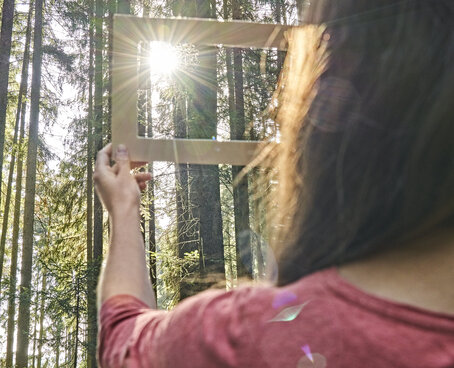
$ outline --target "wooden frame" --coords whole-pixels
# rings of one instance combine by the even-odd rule
[[[112,139],[114,151],[119,144],[124,144],[128,147],[131,161],[167,161],[179,163],[247,165],[254,158],[260,142],[244,141],[221,141],[197,139],[157,139],[138,137],[137,130],[137,104],[139,83],[138,68],[138,43],[144,41],[163,41],[173,43],[185,43],[199,45],[222,45],[230,47],[260,48],[258,49],[274,48],[285,51],[287,44],[283,33],[292,27],[283,25],[263,24],[236,21],[222,22],[206,19],[182,18],[165,19],[157,18],[143,18],[126,15],[115,15],[113,31],[112,123]]]

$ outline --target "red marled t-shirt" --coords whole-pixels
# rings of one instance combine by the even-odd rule
[[[171,312],[151,310],[141,301],[131,296],[123,295],[116,296],[104,302],[100,314],[100,335],[99,358],[102,367],[158,367],[163,368],[192,367],[234,367],[263,368],[267,367],[316,368],[328,367],[343,368],[392,368],[406,367],[411,368],[454,367],[454,316],[431,312],[378,298],[363,292],[342,279],[334,268],[304,278],[286,287],[242,287],[229,292],[211,290],[185,300]]]

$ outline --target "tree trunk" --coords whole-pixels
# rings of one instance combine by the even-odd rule
[[[18,105],[19,105],[17,110],[15,128],[13,140],[13,147],[9,169],[6,194],[5,201],[3,216],[2,231],[0,239],[0,283],[3,275],[2,271],[3,269],[5,250],[6,240],[8,229],[10,206],[11,202],[12,184],[16,157],[18,149],[18,145],[17,145],[19,126],[20,112],[20,108],[22,97],[22,89],[19,94],[18,101],[19,99]],[[1,295],[1,289],[0,292]]]
[[[39,315],[39,330],[38,347],[38,351],[37,368],[41,368],[42,354],[42,350],[44,335],[44,328],[45,300],[46,284],[47,276],[45,271],[43,274],[43,278],[41,288],[40,308]]]
[[[148,238],[149,252],[148,257],[150,282],[151,283],[156,296],[157,294],[157,284],[156,251],[156,228],[155,205],[155,198],[154,183],[154,179],[151,179],[148,184],[149,215],[148,228]],[[148,171],[153,174],[153,165],[151,162],[148,166]]]
[[[18,137],[20,122],[22,102],[27,92],[28,82],[28,72],[30,48],[31,30],[31,20],[33,1],[31,1],[27,21],[27,27],[25,44],[24,57],[23,61],[21,79],[16,115],[15,128],[13,142],[13,148],[9,171],[5,204],[3,215],[2,232],[0,240],[0,280],[1,282],[4,259],[6,240],[8,225],[10,206],[11,202],[12,186],[16,157],[18,156],[20,147],[18,143]]]
[[[282,0],[276,0],[275,3],[275,19],[276,23],[281,24],[283,23],[283,19],[282,14],[284,10],[284,7],[282,3]],[[280,73],[281,69],[282,69],[285,57],[285,52],[283,51],[277,51],[278,55],[277,64],[277,72]]]
[[[95,13],[95,80],[94,103],[94,143],[97,151],[101,149],[103,145],[102,138],[103,130],[102,123],[103,111],[102,107],[103,91],[103,80],[102,67],[103,57],[102,53],[103,49],[103,0],[96,0]],[[103,243],[103,210],[101,202],[96,192],[94,198],[94,231],[93,254],[93,276],[94,284],[96,284],[99,274],[102,261]],[[90,368],[97,368],[96,355],[96,350],[91,349],[89,356]],[[97,331],[97,317],[95,313],[93,316],[92,342],[96,341]]]
[[[157,280],[156,257],[155,259],[156,251],[156,228],[155,207],[154,196],[155,198],[154,185],[154,178],[151,179],[148,184],[149,215],[148,228],[148,236],[149,254],[148,258],[149,266],[149,274],[153,289],[157,296]],[[152,104],[152,93],[150,76],[147,77],[146,100],[146,104],[147,136],[151,138],[153,137]],[[150,16],[150,4],[145,0],[143,6],[144,7],[143,14],[144,18]],[[148,166],[148,171],[153,175],[153,164],[151,161]]]
[[[55,367],[58,368],[59,368],[60,357],[60,353],[61,335],[61,321],[57,321],[57,329],[56,333],[57,333],[56,339],[55,350]]]
[[[88,92],[87,147],[87,330],[87,367],[92,368],[95,360],[96,352],[96,292],[96,279],[94,275],[93,252],[93,180],[92,176],[93,172],[93,85],[94,69],[93,65],[94,59],[94,46],[93,41],[94,37],[93,20],[93,9],[94,5],[93,0],[90,0],[89,21],[90,26],[89,31],[89,81]]]
[[[34,316],[33,335],[32,360],[32,367],[34,368],[35,366],[36,355],[37,335],[38,331],[37,327],[38,317],[37,319],[38,313],[38,309],[39,305],[38,301],[39,297],[39,282],[40,272],[39,268],[36,274],[36,280],[34,289],[35,291],[36,296],[34,312]]]
[[[177,164],[175,170],[176,201],[177,219],[177,240],[179,257],[183,258],[185,253],[197,250],[197,245],[193,242],[191,242],[191,227],[189,215],[188,190],[188,164]],[[185,115],[185,100],[180,97],[176,97],[174,104],[173,120],[174,130],[174,137],[182,139],[187,138],[187,125]]]
[[[103,76],[102,69],[103,57],[102,53],[103,49],[103,36],[102,32],[103,24],[103,0],[96,0],[95,31],[95,81],[94,104],[94,126],[95,130],[94,138],[96,150],[97,151],[103,148],[103,141],[102,137],[103,131],[102,121],[103,115],[102,101],[103,97]],[[101,203],[96,193],[95,194],[94,219],[94,262],[100,264],[102,259],[103,237],[103,211]],[[100,273],[98,269],[96,273]],[[96,157],[96,152],[93,153]]]
[[[11,47],[15,0],[4,0],[2,10],[2,19],[0,39],[0,190],[1,190],[3,163],[3,155],[5,138],[6,118],[8,99],[9,60],[10,60]]]
[[[298,23],[299,25],[303,24],[303,18],[304,12],[306,8],[305,4],[310,2],[308,2],[304,0],[296,0],[297,16]]]
[[[108,102],[106,118],[107,136],[107,141],[111,142],[111,132],[112,108],[112,78],[113,56],[113,17],[117,10],[117,0],[107,0],[108,8],[108,45],[107,49],[108,59],[108,73],[107,84]]]
[[[78,340],[79,332],[79,328],[80,298],[80,297],[79,276],[77,274],[76,279],[76,318],[75,337],[74,358],[74,368],[77,368],[78,346],[79,338]]]
[[[201,258],[202,273],[214,273],[223,278],[225,277],[224,262],[222,222],[220,200],[219,170],[217,165],[189,165],[190,174],[192,178],[192,184],[190,188],[190,200],[193,207],[193,218],[198,221],[200,230],[199,235],[200,242],[199,246]],[[192,99],[190,113],[189,138],[216,139],[217,133],[217,62],[216,47],[198,47],[199,63],[197,70],[197,74],[192,82],[192,88],[190,92]],[[213,14],[210,1],[205,0],[197,0],[196,4],[197,10],[196,16],[209,19]]]
[[[17,156],[16,188],[14,209],[13,224],[12,246],[11,253],[11,264],[8,297],[8,310],[7,333],[7,342],[6,367],[12,367],[14,334],[15,326],[16,289],[17,279],[18,240],[19,236],[20,213],[22,194],[23,160],[24,150],[23,144],[25,129],[26,100],[21,97],[25,95],[28,88],[28,75],[30,51],[31,27],[31,16],[33,12],[33,0],[30,5],[27,23],[27,30],[21,80],[20,93],[18,105],[18,115],[20,115],[20,129]]]
[[[175,181],[176,203],[177,229],[177,245],[179,258],[184,258],[184,253],[193,251],[198,249],[198,245],[194,240],[192,235],[193,231],[190,219],[189,197],[188,164],[175,164]],[[184,98],[180,97],[176,97],[174,102],[173,121],[175,138],[187,138],[186,107],[185,109],[186,102]],[[180,282],[179,297],[179,301],[193,294],[191,287],[192,282],[185,279],[184,273]]]
[[[18,323],[17,349],[16,356],[16,367],[27,367],[28,363],[29,330],[30,320],[30,291],[32,271],[33,240],[34,220],[35,191],[36,187],[36,171],[38,140],[39,109],[41,82],[42,50],[42,38],[43,0],[36,0],[35,9],[35,16],[33,66],[33,71],[31,91],[31,106],[28,149],[27,158],[26,188],[25,193],[24,216],[24,225],[22,255],[21,280]]]
[[[69,327],[67,326],[65,330],[66,330],[65,352],[65,360],[66,366],[70,366],[71,360],[71,347],[70,349],[71,341],[71,332],[69,331]]]
[[[193,235],[191,230],[191,241],[187,244],[194,243],[187,248],[197,247],[200,252],[200,271],[202,275],[210,272],[217,275],[218,280],[225,278],[223,247],[222,220],[221,214],[219,172],[218,166],[191,165],[188,168],[188,179],[191,183],[189,190],[189,200],[191,211],[190,216],[192,223],[186,223],[186,229],[195,226],[199,229],[198,234]],[[217,85],[216,62],[216,47],[198,47],[199,63],[196,76],[184,76],[183,84],[188,94],[188,138],[212,139],[217,137]],[[172,11],[174,16],[183,16],[209,18],[216,14],[211,0],[187,0],[173,2]],[[201,290],[206,289],[215,282],[206,279],[202,281],[191,290],[179,294],[181,298],[193,294],[194,289]],[[178,168],[177,184],[186,183],[184,165]],[[184,184],[182,184],[182,189],[181,193],[184,193]]]
[[[131,0],[118,0],[118,13],[125,14],[131,14]]]
[[[137,118],[137,130],[138,136],[143,137],[147,136],[147,128],[148,122],[147,115],[148,105],[147,101],[148,93],[148,89],[150,85],[148,75],[149,77],[149,71],[147,55],[149,49],[146,42],[142,42],[140,46],[139,65],[139,84],[138,95]],[[146,243],[145,239],[146,227],[146,221],[145,214],[141,212],[140,219],[140,228],[146,251]],[[141,167],[138,171],[145,172],[145,168]],[[123,10],[130,10],[128,6]]]
[[[197,240],[198,232],[193,228],[200,225],[195,222],[200,220],[198,218],[191,222],[192,215],[189,200],[189,165],[185,163],[175,165],[175,182],[176,204],[177,228],[177,251],[179,258],[184,258],[184,253],[199,250],[200,246]],[[182,93],[174,98],[173,118],[174,138],[188,138],[188,109],[192,108],[186,106],[191,104],[189,99]],[[172,11],[174,16],[196,16],[196,10],[195,1],[175,1],[172,5]],[[190,76],[183,72],[177,72],[175,80],[178,84],[178,88],[185,92],[193,93],[195,86]],[[182,277],[179,287],[179,301],[194,294],[193,287],[193,282],[184,278],[185,275],[181,275]]]
[[[237,261],[237,273],[239,277],[244,276],[252,272],[252,262],[251,239],[249,216],[249,206],[248,183],[246,176],[233,187],[234,207],[235,229],[235,234]],[[235,107],[232,120],[230,121],[231,139],[236,140],[244,140],[245,126],[244,96],[243,85],[243,64],[241,50],[236,48],[233,51],[235,103]],[[238,0],[233,0],[232,7],[233,19],[242,19],[242,11]],[[232,166],[232,177],[234,181],[243,168],[240,166]]]
[[[233,133],[234,129],[235,115],[235,97],[234,78],[232,58],[233,54],[233,50],[231,48],[225,47],[226,59],[226,72],[228,92],[228,107],[229,117],[230,135],[230,139],[234,139],[234,134]],[[234,265],[236,266],[238,262],[236,260],[236,247],[233,255],[232,253],[231,246],[230,233],[228,233],[228,247],[229,251],[228,266],[229,267],[231,280],[238,274],[234,270]],[[223,0],[223,14],[224,20],[229,20],[230,16],[230,11],[229,7],[228,0]],[[233,217],[234,225],[235,223],[235,211]],[[242,267],[242,263],[240,263],[237,268]],[[232,260],[235,259],[235,262]],[[233,194],[233,187],[232,192]]]

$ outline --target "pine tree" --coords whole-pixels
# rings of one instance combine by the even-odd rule
[[[32,269],[33,242],[34,226],[34,213],[36,182],[36,171],[38,140],[39,112],[39,107],[41,88],[42,44],[43,18],[43,0],[36,0],[35,7],[35,16],[33,58],[33,72],[31,90],[31,105],[28,148],[27,157],[26,191],[24,209],[24,226],[22,256],[21,279],[19,308],[17,346],[16,359],[16,367],[22,368],[28,366],[29,327],[30,323],[30,297]]]
[[[31,26],[32,4],[31,2],[28,16],[24,57],[20,87],[17,106],[16,114],[15,127],[13,141],[13,149],[10,162],[5,201],[3,216],[2,231],[0,241],[0,281],[2,278],[2,274],[6,241],[6,237],[8,228],[12,189],[14,171],[16,160],[19,150],[18,139],[21,113],[22,101],[26,99],[26,95],[28,82],[29,46],[31,35]]]
[[[15,0],[4,0],[2,10],[2,20],[0,38],[0,191],[2,184],[3,156],[5,138],[6,116],[8,101],[8,90],[9,68],[11,49],[14,14]]]
[[[219,167],[212,165],[196,165],[190,164],[189,173],[192,179],[190,189],[190,197],[192,208],[192,215],[199,223],[199,245],[201,258],[202,273],[208,272],[223,275],[224,271],[223,237],[220,198]],[[190,96],[189,123],[189,138],[216,139],[217,135],[217,53],[215,47],[207,46],[199,46],[198,51],[199,64],[192,79],[189,92]],[[196,17],[211,18],[215,16],[215,9],[210,1],[207,0],[196,2]]]
[[[31,30],[31,18],[33,11],[33,0],[29,5],[29,12],[28,16],[24,56],[23,60],[19,101],[17,109],[17,115],[20,115],[20,129],[18,145],[16,179],[16,188],[14,204],[13,229],[11,253],[11,263],[8,296],[8,310],[6,366],[12,368],[13,354],[13,345],[15,325],[16,290],[17,276],[18,243],[19,239],[19,228],[21,208],[23,167],[25,122],[26,108],[27,103],[25,99],[20,96],[25,96],[28,88],[28,75],[30,52]]]
[[[93,15],[94,1],[90,0],[89,5],[89,12],[88,16],[89,24],[89,60],[88,105],[87,132],[87,227],[87,327],[88,331],[87,336],[87,368],[95,367],[96,363],[96,312],[96,282],[94,257],[93,248],[93,153],[93,120],[94,116],[93,111],[93,90],[94,68],[94,23]]]
[[[148,198],[148,210],[149,214],[148,227],[148,260],[150,280],[156,295],[157,289],[157,285],[156,252],[156,227],[155,204],[155,183],[153,178],[149,181],[147,190]],[[152,104],[152,99],[151,78],[149,74],[146,78],[146,119],[147,137],[153,138]],[[148,17],[151,11],[149,2],[145,0],[143,2],[143,16]],[[148,171],[153,174],[154,167],[152,161],[148,165]]]
[[[45,271],[42,276],[41,293],[40,297],[39,318],[39,326],[38,345],[37,368],[41,368],[42,358],[42,351],[43,343],[45,338],[44,333],[45,335],[44,327],[45,305],[45,295],[47,284],[47,276]]]

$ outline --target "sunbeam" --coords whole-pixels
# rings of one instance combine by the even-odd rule
[[[148,59],[150,70],[151,75],[155,77],[168,76],[177,69],[180,64],[180,57],[177,49],[170,44],[165,42],[158,41],[154,41],[150,43],[150,50],[149,54]]]

